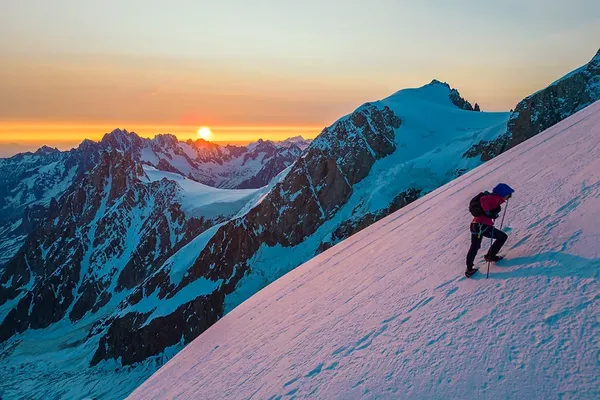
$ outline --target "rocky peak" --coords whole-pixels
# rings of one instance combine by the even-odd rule
[[[188,139],[186,142],[187,144],[197,150],[203,150],[212,149],[210,150],[218,149],[222,147],[217,144],[212,142],[207,141],[203,139],[200,138],[195,140]]]
[[[153,145],[159,146],[160,148],[167,149],[172,149],[176,147],[179,143],[179,141],[175,135],[169,134],[157,134],[152,140]]]
[[[253,145],[255,146],[249,146],[249,148],[253,147],[253,151],[260,152],[271,152],[276,150],[276,146],[274,142],[270,140],[266,140],[260,139]]]
[[[510,139],[506,148],[510,148],[534,136],[553,125],[600,99],[600,49],[589,63],[575,70],[556,81],[546,88],[535,93],[519,102],[509,120],[507,132]]]
[[[460,94],[457,89],[451,89],[449,96],[450,99],[454,105],[455,105],[459,108],[469,111],[474,111],[474,109],[470,102],[463,98]]]
[[[295,146],[301,150],[305,150],[310,144],[312,141],[308,139],[305,139],[300,135],[297,136],[289,138],[277,143],[278,146],[283,147],[290,147]]]
[[[92,140],[88,139],[84,139],[77,148],[78,150],[82,152],[87,153],[94,151],[95,151],[99,148],[98,143]]]
[[[532,137],[588,106],[594,102],[600,99],[600,48],[589,63],[578,68],[552,83],[547,87],[521,100],[512,112],[508,121],[506,133],[491,141],[481,141],[475,144],[462,155],[466,158],[480,157],[481,161],[487,161]]]
[[[35,152],[34,155],[42,156],[43,155],[48,155],[53,154],[60,153],[60,150],[56,148],[52,148],[48,146],[44,145]]]
[[[144,140],[138,136],[135,132],[129,132],[126,130],[116,129],[111,132],[105,135],[100,142],[104,148],[110,149],[114,149],[122,151],[126,151],[132,148],[140,148]]]
[[[446,82],[443,82],[437,79],[433,79],[427,86],[442,86],[448,89],[448,90],[452,90],[451,89],[450,85]]]
[[[256,160],[261,154],[264,156],[263,158],[273,157],[277,152],[277,148],[274,142],[267,140],[260,139],[256,142],[252,143],[247,146],[248,152],[244,156],[244,164],[250,160]]]
[[[284,140],[283,142],[303,142],[307,140],[308,139],[305,139],[300,135],[292,137],[291,137]]]
[[[439,86],[445,88],[449,92],[448,96],[452,103],[457,107],[464,110],[471,111],[479,111],[479,105],[476,110],[471,104],[471,103],[462,97],[457,89],[451,87],[447,82],[443,82],[436,79],[433,79],[430,83],[424,86],[424,88],[430,87],[434,87]]]

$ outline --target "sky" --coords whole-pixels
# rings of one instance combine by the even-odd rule
[[[597,0],[547,1],[479,0],[431,1],[375,0],[366,1],[306,0],[207,1],[203,0],[89,0],[0,0],[0,156],[45,144],[66,150],[85,138],[96,140],[117,127],[150,137],[160,133],[173,133],[183,140],[195,138],[200,127],[210,127],[213,133],[211,140],[222,143],[243,143],[261,138],[275,140],[298,135],[309,138],[365,102],[381,99],[402,88],[423,86],[435,78],[456,87],[466,99],[488,111],[508,111],[520,100],[590,60],[600,45],[600,4]]]

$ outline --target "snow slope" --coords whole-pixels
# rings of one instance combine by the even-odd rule
[[[595,103],[551,128],[434,191],[315,257],[257,293],[218,321],[160,369],[131,395],[130,399],[169,398],[187,399],[250,398],[272,399],[287,398],[379,398],[542,399],[557,398],[600,399],[600,323],[597,312],[600,300],[600,102]],[[508,259],[492,266],[489,279],[479,273],[469,280],[463,276],[465,254],[469,245],[467,201],[480,190],[488,189],[501,180],[517,189],[508,207],[504,230],[510,235],[504,250]]]
[[[165,179],[176,182],[182,190],[181,195],[181,199],[182,209],[190,215],[188,216],[197,217],[214,218],[218,216],[232,216],[245,206],[259,189],[223,189],[211,187],[195,181],[176,173],[161,171],[151,166],[144,165],[143,169],[150,182],[158,181]]]

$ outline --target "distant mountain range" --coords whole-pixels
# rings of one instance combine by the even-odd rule
[[[151,166],[160,171],[175,173],[200,183],[220,188],[231,188],[250,189],[265,186],[279,173],[297,159],[310,142],[299,136],[278,142],[260,140],[247,146],[221,146],[202,140],[181,142],[173,135],[159,135],[152,139],[141,138],[137,134],[118,129],[106,135],[100,142],[86,140],[73,150],[63,151],[45,146],[34,152],[21,153],[6,159],[0,159],[0,251],[0,265],[14,255],[33,226],[32,221],[40,216],[49,208],[52,199],[59,200],[72,185],[76,185],[100,163],[104,153],[112,153],[126,156],[137,168],[141,165]]]
[[[248,146],[220,146],[202,141],[179,142],[173,135],[161,135],[151,140],[117,129],[98,142],[87,141],[67,153],[48,148],[0,160],[0,355],[0,374],[7,378],[0,386],[7,394],[43,396],[122,398],[184,346],[249,297],[294,268],[382,218],[478,166],[600,98],[600,52],[586,65],[519,103],[513,113],[481,112],[447,84],[436,80],[422,87],[401,90],[382,100],[365,104],[325,129],[312,143],[297,137],[280,143],[261,141]],[[22,381],[35,381],[23,391]],[[119,382],[109,388],[99,382]]]

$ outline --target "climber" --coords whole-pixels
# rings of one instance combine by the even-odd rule
[[[471,245],[466,258],[466,263],[467,267],[465,275],[470,276],[475,273],[478,269],[474,268],[474,261],[477,253],[481,246],[482,238],[485,237],[495,239],[484,259],[489,262],[495,262],[503,259],[498,254],[508,237],[505,233],[494,227],[494,220],[498,218],[501,211],[501,205],[509,199],[514,191],[508,184],[500,183],[494,187],[491,193],[487,191],[477,194],[470,202],[469,209],[474,218],[470,224],[471,240]]]

